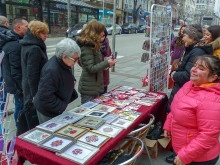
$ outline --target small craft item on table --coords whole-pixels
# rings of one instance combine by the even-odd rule
[[[49,121],[43,123],[35,127],[37,127],[37,128],[45,130],[45,131],[54,132],[58,130],[67,125],[67,123],[54,121],[53,120],[49,120]]]
[[[120,87],[113,90],[116,91],[124,91],[125,92],[134,88],[127,86],[122,86]]]
[[[79,138],[78,141],[80,141],[94,146],[99,148],[111,138],[102,134],[99,134],[95,132],[90,131],[92,132],[88,132]]]
[[[126,129],[134,122],[131,121],[119,118],[117,119],[111,123],[113,125],[124,128],[125,129]]]
[[[88,102],[87,102],[81,105],[80,107],[87,108],[91,109],[92,108],[98,105],[99,104],[91,101],[90,101]]]
[[[78,141],[79,142],[77,142],[61,153],[56,153],[56,155],[57,155],[64,158],[79,164],[84,164],[92,158],[99,150],[100,149],[92,146]]]
[[[101,118],[107,115],[109,113],[107,112],[96,110],[92,110],[91,112],[86,115],[86,116],[95,117]]]
[[[132,110],[136,111],[137,110],[141,107],[141,105],[132,103],[133,104],[129,104],[131,105],[124,107],[126,108],[123,108],[124,111],[128,111]]]
[[[110,123],[114,121],[114,120],[118,118],[118,116],[113,114],[109,114],[103,117],[103,119],[107,122],[105,123]]]
[[[123,129],[123,128],[108,124],[105,124],[103,125],[96,130],[93,130],[93,132],[96,132],[101,134],[106,135],[110,137],[115,138]]]
[[[37,145],[44,140],[48,138],[53,134],[48,132],[35,128],[31,130],[26,132],[23,134],[17,137],[23,140],[27,141],[33,144]]]
[[[56,134],[63,136],[69,137],[70,138],[74,138],[76,139],[80,136],[84,134],[90,130],[89,128],[82,127],[74,125],[67,125],[67,126],[56,132]]]
[[[101,118],[90,117],[86,117],[82,119],[76,123],[74,124],[76,125],[86,127],[93,129],[97,129],[98,128],[103,124],[105,123],[105,120]]]
[[[108,106],[106,105],[100,104],[98,105],[92,109],[99,110],[107,112],[110,112],[116,109],[115,107]]]
[[[68,111],[68,113],[78,115],[84,116],[88,113],[91,112],[91,109],[81,107],[77,107],[73,109]]]
[[[50,151],[55,152],[59,152],[59,153],[61,152],[71,145],[77,142],[76,141],[75,139],[72,139],[64,137],[58,135],[54,135],[52,136],[46,140],[40,143],[39,146],[41,148],[43,148]]]
[[[68,113],[64,113],[54,118],[53,120],[58,121],[69,123],[74,123],[83,118],[84,117],[80,115],[76,115],[71,113],[66,112]]]

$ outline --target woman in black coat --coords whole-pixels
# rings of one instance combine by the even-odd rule
[[[37,110],[38,119],[39,119],[40,124],[54,117],[59,115],[64,112],[69,103],[70,103],[79,96],[74,88],[76,81],[73,75],[72,76],[72,71],[71,67],[73,67],[77,62],[81,53],[80,49],[76,42],[71,39],[66,38],[59,42],[56,47],[56,53],[44,66],[41,72],[41,76],[39,84],[37,93],[34,99],[34,104]]]
[[[197,56],[202,56],[208,54],[212,54],[213,52],[212,47],[210,46],[197,46],[197,44],[203,36],[201,26],[194,24],[196,25],[191,25],[187,27],[186,28],[183,33],[183,40],[185,43],[185,50],[181,58],[179,67],[176,69],[171,71],[171,77],[174,81],[174,86],[169,99],[168,104],[168,112],[170,112],[170,105],[172,101],[174,96],[183,85],[190,80],[190,71],[193,66],[194,61]]]
[[[28,28],[24,37],[20,42],[22,46],[21,50],[21,54],[22,76],[22,87],[24,94],[24,108],[22,112],[25,114],[26,122],[26,129],[25,126],[25,122],[23,123],[22,121],[22,130],[18,130],[18,134],[19,132],[21,133],[25,131],[29,130],[33,128],[37,125],[39,124],[36,113],[33,103],[34,96],[36,95],[38,88],[38,82],[39,84],[41,70],[46,62],[48,61],[48,57],[47,57],[45,41],[47,37],[48,30],[48,26],[44,23],[39,21],[31,21],[29,24]]]

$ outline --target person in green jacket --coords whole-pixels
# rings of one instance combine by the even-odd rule
[[[106,61],[102,61],[100,51],[101,46],[100,42],[104,41],[105,36],[104,32],[105,28],[104,24],[94,19],[92,19],[81,32],[79,37],[77,38],[77,42],[81,49],[80,63],[82,67],[82,73],[79,81],[79,85],[78,90],[81,95],[81,103],[83,104],[99,96],[104,91],[104,87],[103,70],[106,68],[111,67],[118,61],[115,59],[110,59]]]

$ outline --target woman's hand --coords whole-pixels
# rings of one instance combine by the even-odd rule
[[[164,137],[169,139],[170,137],[171,139],[171,135],[170,131],[164,130]]]
[[[111,67],[119,60],[115,59],[110,59],[108,60],[109,66],[110,67]]]
[[[173,77],[176,72],[177,71],[173,71],[171,74],[171,77],[174,82]]]
[[[175,158],[174,163],[176,165],[185,165],[180,159],[178,156],[178,154]]]

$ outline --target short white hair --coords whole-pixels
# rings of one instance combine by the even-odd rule
[[[75,41],[69,38],[66,38],[62,40],[56,45],[56,50],[55,55],[59,58],[61,59],[65,54],[67,57],[71,57],[76,53],[77,53],[79,57],[81,55],[81,51],[80,48]]]

